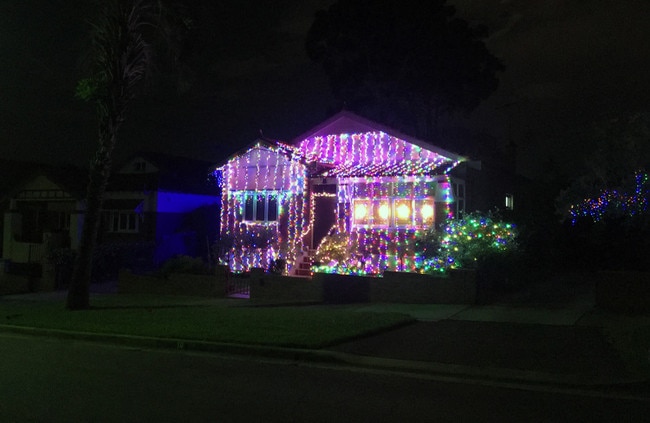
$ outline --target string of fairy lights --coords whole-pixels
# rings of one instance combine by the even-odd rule
[[[222,260],[235,272],[247,271],[252,267],[268,268],[275,259],[285,259],[289,273],[303,255],[308,254],[307,239],[316,221],[315,200],[318,196],[336,197],[334,233],[347,235],[336,238],[343,244],[337,247],[349,252],[346,260],[321,262],[318,271],[380,275],[384,270],[418,271],[418,261],[414,249],[415,240],[429,227],[453,216],[450,205],[453,200],[448,172],[459,163],[441,155],[382,132],[367,132],[312,137],[304,140],[296,147],[277,142],[261,142],[234,156],[219,169],[223,198],[221,213],[221,238],[232,240]],[[336,177],[337,193],[310,193],[309,177],[327,178]],[[309,163],[326,164],[330,167],[318,174],[309,174]]]
[[[244,152],[231,158],[226,165],[218,169],[221,174],[222,201],[220,234],[222,239],[233,240],[222,260],[235,272],[246,271],[253,267],[268,268],[274,259],[285,259],[289,269],[293,267],[302,248],[302,240],[307,232],[306,223],[306,208],[307,182],[306,167],[301,161],[301,157],[293,147],[279,143],[273,145],[260,142]],[[260,206],[265,209],[260,213]],[[252,211],[247,208],[253,207]]]
[[[605,189],[596,198],[588,198],[575,205],[570,206],[569,212],[573,226],[582,218],[588,218],[595,222],[600,222],[607,216],[613,216],[622,215],[633,216],[643,214],[648,212],[648,199],[650,192],[650,188],[649,177],[647,173],[638,170],[635,174],[635,184],[633,193],[622,192],[614,189]]]

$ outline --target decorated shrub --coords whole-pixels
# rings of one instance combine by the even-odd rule
[[[513,224],[501,221],[499,217],[492,213],[483,214],[477,213],[471,213],[460,219],[449,220],[441,232],[426,231],[416,242],[417,251],[420,258],[420,269],[426,273],[442,272],[451,268],[476,268],[486,259],[496,260],[498,256],[513,255],[517,250],[517,230]]]

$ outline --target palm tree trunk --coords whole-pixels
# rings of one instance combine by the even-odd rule
[[[91,165],[91,169],[86,201],[86,210],[77,261],[69,287],[66,307],[71,310],[88,309],[90,305],[89,298],[89,291],[91,279],[92,263],[94,249],[100,224],[103,199],[110,174],[112,151],[116,140],[115,125],[103,124],[100,128],[100,146]]]

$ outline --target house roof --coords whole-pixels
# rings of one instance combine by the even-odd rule
[[[467,158],[432,145],[419,139],[402,134],[383,125],[366,119],[347,111],[341,111],[316,127],[294,139],[292,145],[266,138],[259,138],[212,168],[221,169],[232,160],[245,154],[255,148],[267,148],[277,153],[300,158],[309,167],[311,176],[359,177],[368,176],[432,175],[445,173]]]
[[[319,176],[328,177],[354,177],[377,176],[402,176],[431,175],[444,174],[453,166],[446,162],[438,162],[427,160],[422,160],[418,161],[413,161],[394,163],[347,164],[323,171]]]
[[[74,166],[57,166],[41,164],[13,162],[14,165],[18,166],[15,173],[7,180],[3,181],[3,191],[0,195],[0,201],[5,201],[13,197],[23,190],[25,186],[40,176],[45,178],[76,199],[82,199],[85,197],[88,180],[88,171]]]
[[[464,161],[468,158],[438,147],[425,141],[419,139],[402,133],[394,129],[362,117],[346,110],[342,110],[317,126],[293,139],[293,145],[299,145],[303,140],[314,137],[323,137],[335,134],[345,134],[375,132],[383,132],[427,150],[448,158],[452,161]]]
[[[142,191],[153,190],[199,194],[216,195],[216,184],[209,181],[210,170],[214,168],[212,162],[154,152],[138,152],[130,157],[110,178],[108,189],[112,191]],[[152,165],[139,171],[135,171],[128,166],[137,161],[143,161]]]
[[[257,147],[262,148],[266,148],[289,156],[296,155],[302,158],[304,157],[299,149],[289,144],[276,140],[268,138],[258,138],[241,149],[240,149],[218,164],[212,166],[212,169],[221,169],[233,159],[242,155]]]

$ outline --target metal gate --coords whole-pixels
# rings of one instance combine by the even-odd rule
[[[230,274],[226,282],[226,297],[233,298],[243,298],[247,299],[250,298],[250,278],[248,274]]]

